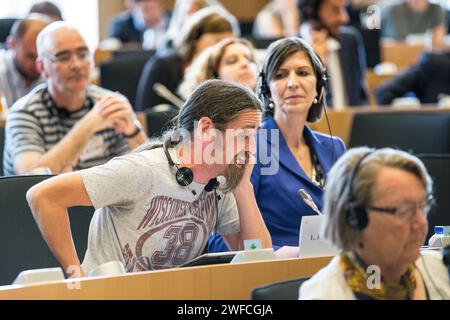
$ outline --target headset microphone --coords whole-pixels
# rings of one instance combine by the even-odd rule
[[[208,192],[212,191],[218,188],[220,183],[219,182],[217,179],[218,178],[214,178],[210,180],[209,181],[204,188],[205,191]]]
[[[166,157],[170,166],[175,167],[177,170],[175,174],[175,178],[178,184],[185,187],[190,185],[194,179],[194,175],[192,169],[185,167],[181,167],[173,161],[168,150],[171,141],[169,136],[164,142],[162,146]],[[207,192],[211,192],[219,187],[219,183],[216,177],[208,181],[204,189]],[[195,191],[192,191],[194,194],[195,196]]]

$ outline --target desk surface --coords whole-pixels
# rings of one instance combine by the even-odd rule
[[[108,277],[84,279],[75,284],[68,280],[46,284],[22,286],[8,286],[0,287],[0,300],[5,299],[153,299],[169,299],[174,300],[187,299],[250,299],[251,290],[258,286],[278,281],[303,277],[310,277],[331,261],[331,257],[320,257],[318,258],[302,258],[265,261],[237,264],[226,264],[175,269],[145,272],[112,277]]]

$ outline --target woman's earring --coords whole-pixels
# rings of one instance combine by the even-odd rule
[[[317,97],[316,97],[313,102],[315,104],[319,103],[318,102],[318,101]]]
[[[274,109],[274,104],[272,100],[270,98],[268,106],[270,110],[271,108],[271,110]]]

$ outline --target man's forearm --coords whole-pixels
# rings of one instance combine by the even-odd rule
[[[236,201],[239,213],[240,225],[240,245],[243,250],[243,241],[251,239],[261,239],[263,249],[272,247],[272,243],[270,235],[257,205],[253,190],[253,187],[250,182],[244,184],[242,183],[233,191]]]
[[[61,173],[68,166],[72,167],[76,165],[80,153],[92,135],[93,133],[91,128],[88,123],[82,122],[80,121],[69,131],[65,137],[61,140],[46,153],[35,163],[32,166],[29,170],[40,167],[47,167],[51,169],[52,173],[57,174]]]
[[[81,266],[72,240],[70,236],[71,234],[67,210],[68,209],[56,206],[53,202],[33,194],[29,193],[27,197],[29,203],[34,217],[45,240],[66,274],[69,276],[81,276],[82,274]]]

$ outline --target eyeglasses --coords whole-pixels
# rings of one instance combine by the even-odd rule
[[[91,55],[90,56],[90,52],[88,48],[81,48],[77,49],[73,52],[69,51],[65,51],[59,52],[52,56],[47,56],[47,58],[51,61],[55,63],[67,64],[72,61],[73,56],[76,56],[80,61],[84,62],[89,60]]]
[[[415,203],[405,203],[397,207],[387,207],[367,206],[366,208],[369,210],[381,212],[393,215],[397,217],[402,220],[412,220],[416,213],[419,208],[425,217],[426,217],[434,204],[434,198],[430,193],[423,201]]]

